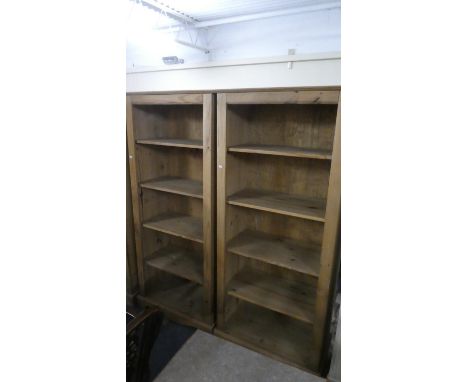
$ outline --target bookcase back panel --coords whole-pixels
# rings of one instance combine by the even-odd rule
[[[314,221],[309,221],[299,218],[291,217],[260,211],[252,210],[240,207],[227,205],[226,210],[226,240],[228,241],[234,238],[242,232],[247,230],[256,231],[271,235],[293,240],[300,243],[305,246],[308,245],[320,245],[322,240],[323,232],[323,223]]]
[[[278,284],[285,280],[287,280],[306,285],[310,291],[311,296],[315,291],[317,279],[298,272],[292,272],[286,269],[260,261],[252,259],[241,257],[241,264],[235,274],[251,273],[263,276],[264,275],[278,280]],[[238,255],[228,254],[228,256],[236,256]]]
[[[203,205],[202,200],[164,192],[144,189],[142,192],[142,201],[143,211],[142,216],[143,222],[149,221],[161,215],[170,214],[174,214],[187,215],[202,219],[203,215]]]
[[[134,115],[136,138],[137,140],[163,138],[179,139],[202,140],[203,132],[203,112],[202,105],[139,105],[134,107]]]
[[[156,289],[164,291],[164,290],[168,290],[184,283],[184,280],[152,267],[145,264],[146,283],[147,289],[151,291]]]
[[[160,232],[155,231],[147,229],[144,229],[142,235],[144,261],[148,260],[155,252],[163,248],[170,247],[184,248],[200,257],[200,262],[204,261],[203,260],[203,249],[202,244]]]
[[[301,105],[285,104],[283,105],[228,105],[227,120],[227,146],[246,144],[281,145],[332,151],[333,140],[336,117],[337,105]]]
[[[280,313],[274,312],[268,309],[246,302],[228,296],[226,300],[226,315],[227,319],[223,331],[230,339],[234,339],[244,345],[248,345],[257,351],[262,351],[269,355],[282,360],[291,362],[295,365],[301,365],[302,368],[311,369],[312,350],[311,339],[313,336],[312,325],[299,321]]]
[[[162,177],[179,177],[193,180],[202,181],[203,173],[203,154],[201,150],[189,149],[183,149],[168,147],[157,147],[139,146],[138,150],[140,177],[140,181],[143,182]]]
[[[302,158],[295,158],[271,156],[259,155],[248,155],[237,153],[232,153],[227,155],[226,171],[230,174],[226,181],[227,196],[244,189],[252,189],[266,191],[271,191],[302,196],[309,198],[326,199],[328,188],[328,181],[330,169],[330,162],[321,160],[313,160]]]
[[[224,298],[224,312],[223,316],[224,320],[223,322],[219,322],[219,324],[225,327],[225,324],[235,312],[237,312],[239,306],[242,302],[241,300],[232,296],[228,295],[227,294]]]
[[[203,298],[203,289],[200,285],[147,265],[145,269],[146,279],[146,288],[148,297],[157,301],[162,307],[171,311],[175,310],[181,313],[202,321],[207,319],[207,312]]]

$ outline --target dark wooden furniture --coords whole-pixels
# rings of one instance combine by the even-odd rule
[[[126,382],[141,382],[148,380],[150,355],[152,347],[158,336],[164,317],[162,312],[154,308],[150,308],[135,316],[127,311],[126,344]]]

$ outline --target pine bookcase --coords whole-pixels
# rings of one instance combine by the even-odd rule
[[[134,297],[136,296],[138,289],[138,281],[136,260],[133,215],[130,179],[129,163],[126,159],[126,299],[127,305],[134,305]],[[128,159],[128,141],[126,144],[126,156]]]
[[[239,93],[221,93],[217,95],[217,318],[215,334],[298,367],[315,372],[320,371],[328,315],[339,231],[340,205],[340,90],[305,90],[301,91],[274,91]]]
[[[162,94],[158,95],[127,95],[127,131],[132,198],[139,286],[139,303],[158,306],[172,319],[209,331],[214,327],[214,288],[215,211],[214,204],[216,199],[215,166],[215,94]]]

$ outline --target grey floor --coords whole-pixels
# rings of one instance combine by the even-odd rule
[[[252,351],[204,332],[197,330],[171,360],[158,376],[154,380],[154,382],[273,382],[325,382],[325,380]]]

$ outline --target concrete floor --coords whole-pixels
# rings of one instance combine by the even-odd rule
[[[204,332],[197,330],[171,360],[158,376],[154,380],[154,382],[325,382],[325,380],[252,351]]]

